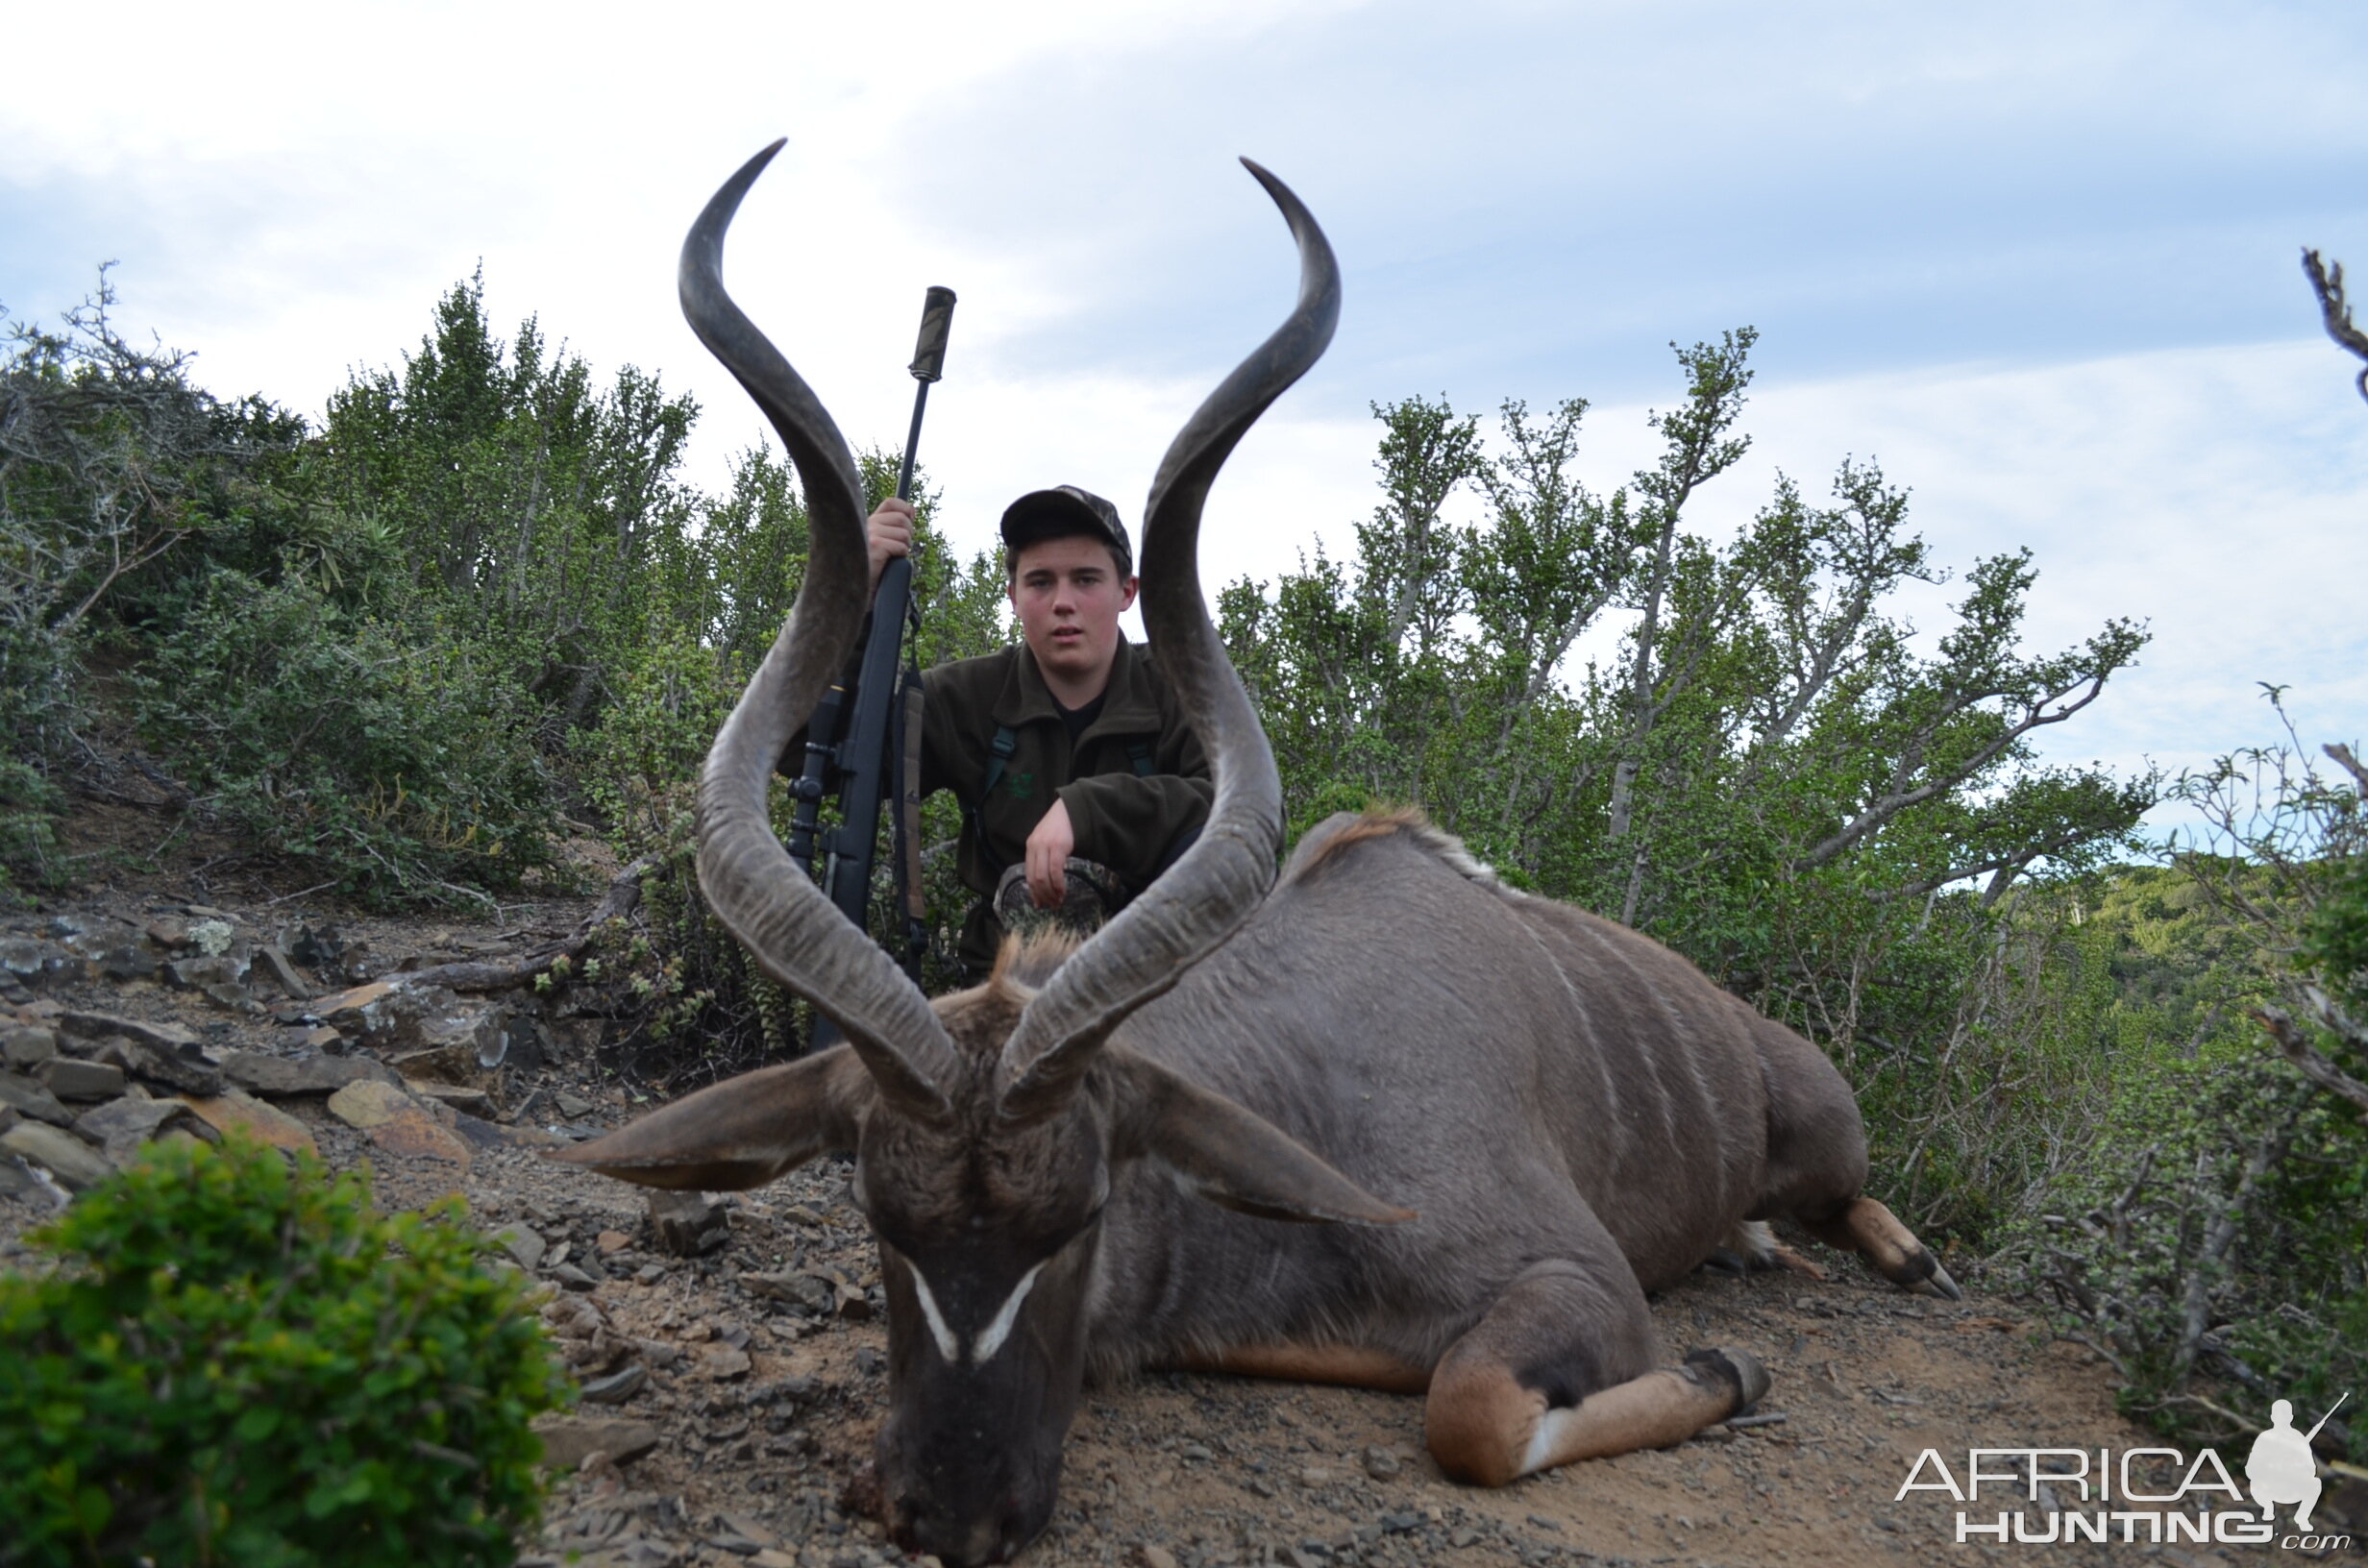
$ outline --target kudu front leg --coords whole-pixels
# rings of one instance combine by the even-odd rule
[[[1838,1249],[1862,1253],[1877,1272],[1909,1291],[1948,1300],[1962,1300],[1962,1291],[1932,1252],[1883,1204],[1876,1200],[1860,1195],[1847,1201],[1829,1216],[1817,1220],[1800,1216],[1804,1228],[1820,1240]]]
[[[1757,1359],[1739,1349],[1696,1350],[1681,1367],[1656,1369],[1652,1330],[1642,1292],[1620,1259],[1605,1269],[1557,1260],[1535,1264],[1519,1276],[1474,1327],[1451,1346],[1433,1373],[1426,1410],[1426,1436],[1431,1452],[1447,1476],[1469,1483],[1495,1485],[1576,1460],[1672,1445],[1753,1404],[1769,1383]]]

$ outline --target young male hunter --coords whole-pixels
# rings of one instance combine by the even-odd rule
[[[1021,646],[925,671],[921,793],[953,789],[966,808],[958,853],[959,880],[977,896],[964,923],[957,953],[968,979],[983,980],[1006,931],[997,910],[1013,911],[1024,875],[1025,902],[1049,911],[1074,905],[1073,862],[1088,862],[1105,915],[1144,887],[1186,847],[1206,821],[1215,791],[1207,760],[1145,649],[1124,640],[1118,620],[1138,593],[1128,536],[1112,503],[1072,485],[1020,497],[1001,517],[1009,598],[1024,633]],[[874,586],[889,559],[910,550],[914,508],[894,498],[881,502],[866,524]]]

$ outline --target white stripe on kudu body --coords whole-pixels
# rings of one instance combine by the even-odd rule
[[[1041,1262],[1024,1274],[998,1311],[974,1341],[970,1359],[972,1365],[982,1365],[999,1353],[1008,1338],[1024,1302],[1045,1265]],[[906,1266],[933,1342],[949,1365],[961,1363],[960,1339],[946,1320],[923,1273],[907,1261]]]

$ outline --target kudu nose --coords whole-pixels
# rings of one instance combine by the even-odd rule
[[[1026,1511],[1015,1498],[984,1515],[967,1518],[937,1507],[924,1497],[900,1500],[890,1514],[895,1522],[891,1532],[899,1545],[913,1556],[934,1555],[949,1568],[976,1568],[980,1565],[1011,1561],[1037,1532],[1026,1518]]]

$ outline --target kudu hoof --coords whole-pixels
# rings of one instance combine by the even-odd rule
[[[1735,1402],[1723,1419],[1747,1412],[1769,1390],[1771,1379],[1758,1357],[1739,1347],[1728,1346],[1713,1348],[1696,1348],[1686,1353],[1685,1367],[1688,1375],[1705,1384],[1715,1383],[1731,1390]]]
[[[1932,1270],[1929,1275],[1906,1286],[1912,1292],[1942,1300],[1959,1301],[1963,1300],[1963,1291],[1936,1258],[1931,1258]]]

